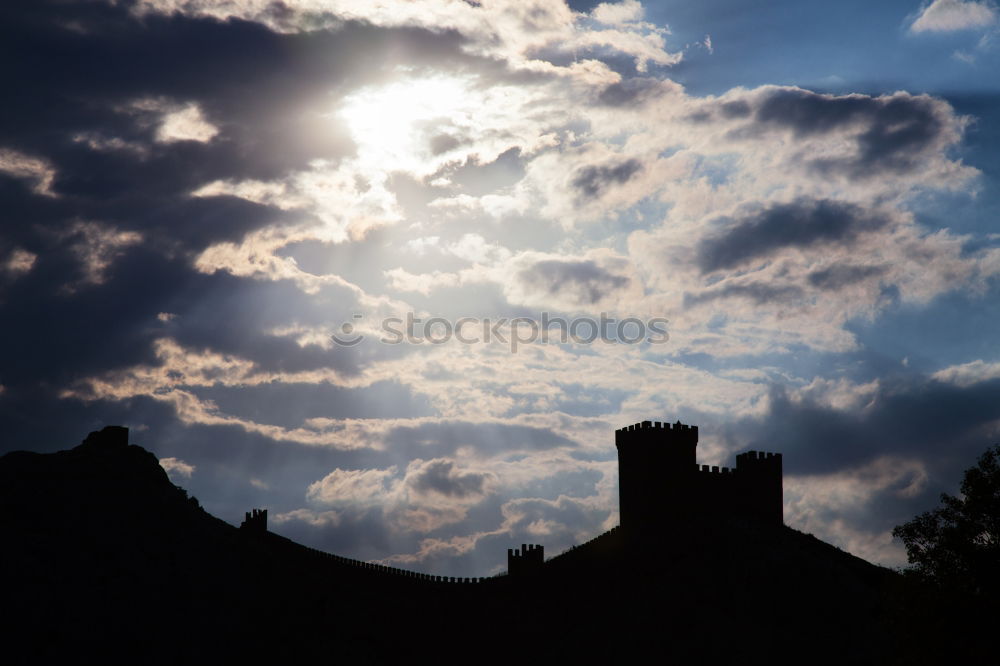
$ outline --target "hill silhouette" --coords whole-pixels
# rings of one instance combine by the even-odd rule
[[[172,484],[152,453],[127,443],[127,429],[109,426],[73,449],[49,454],[16,451],[0,458],[0,510],[5,535],[1,566],[8,611],[6,663],[112,663],[126,660],[141,663],[338,660],[368,663],[397,663],[404,659],[495,663],[515,659],[626,663],[654,657],[668,663],[891,663],[908,633],[899,623],[899,576],[788,527],[740,519],[679,522],[657,534],[628,533],[620,527],[517,574],[457,584],[321,553],[267,531],[260,523],[240,529],[208,514],[182,489]]]

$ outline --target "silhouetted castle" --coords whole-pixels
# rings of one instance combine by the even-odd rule
[[[696,461],[698,426],[645,421],[615,431],[615,440],[619,461],[620,532],[617,527],[594,539],[593,543],[621,538],[622,533],[635,537],[659,538],[671,534],[674,528],[706,521],[714,523],[733,519],[777,526],[783,525],[782,454],[752,451],[736,455],[736,468],[700,465]],[[520,549],[507,549],[507,574],[519,578],[530,577],[543,571],[545,562],[543,545],[523,544]],[[485,582],[487,578],[453,578],[420,574],[313,551],[318,554],[350,564],[394,575],[438,582]],[[267,535],[267,510],[254,509],[246,514],[240,529],[251,535]]]
[[[730,518],[751,520],[776,525],[783,525],[782,454],[751,451],[736,456],[736,469],[696,464],[697,426],[644,421],[615,431],[615,440],[619,461],[620,524],[631,533],[659,530],[682,521]]]
[[[171,481],[153,453],[128,443],[126,428],[107,427],[74,449],[44,454],[16,450],[0,457],[0,503],[5,541],[0,558],[7,607],[4,663],[26,664],[66,662],[176,664],[195,654],[204,662],[314,662],[336,656],[347,663],[401,663],[421,654],[459,654],[490,664],[522,659],[525,644],[536,661],[579,663],[631,663],[655,659],[666,663],[773,664],[993,663],[996,641],[966,618],[995,619],[975,605],[947,623],[916,605],[921,620],[910,633],[900,606],[942,602],[950,619],[962,598],[898,592],[899,577],[781,524],[781,457],[741,453],[735,471],[695,467],[697,428],[644,423],[619,430],[616,437],[620,460],[623,524],[545,561],[545,548],[525,544],[508,552],[509,575],[472,578],[431,575],[314,550],[268,530],[266,509],[249,511],[240,530],[208,514]],[[949,636],[937,652],[926,649],[935,633]],[[902,654],[893,635],[912,640],[914,648]],[[441,652],[428,637],[443,637],[447,651]],[[694,518],[689,530],[668,519]],[[749,518],[745,520],[696,519],[713,515]],[[982,644],[966,654],[951,648]],[[656,534],[673,540],[660,548]],[[513,639],[496,641],[499,630]]]
[[[239,528],[256,532],[267,532],[267,509],[255,509],[249,512],[245,512],[245,518]]]
[[[531,575],[540,572],[544,563],[544,549],[542,545],[530,544],[522,544],[521,549],[508,549],[507,559],[508,565],[508,574],[514,576],[520,576]]]

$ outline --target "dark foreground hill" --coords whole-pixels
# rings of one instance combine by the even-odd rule
[[[236,528],[210,515],[169,480],[152,453],[127,444],[125,429],[107,428],[72,450],[49,454],[14,452],[0,458],[0,513],[3,531],[4,663],[121,663],[296,662],[395,663],[406,661],[457,663],[539,662],[783,663],[936,663],[954,644],[946,637],[919,636],[921,627],[947,633],[955,627],[918,617],[907,605],[918,597],[906,591],[899,576],[789,528],[740,523],[676,526],[663,535],[628,535],[619,528],[548,561],[535,575],[497,577],[476,583],[431,582],[405,573],[379,570],[321,554],[270,533]]]

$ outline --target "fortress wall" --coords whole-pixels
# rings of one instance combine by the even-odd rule
[[[272,532],[267,532],[267,538],[274,541],[286,542],[296,547],[315,562],[336,568],[345,567],[364,572],[368,575],[388,580],[410,581],[417,584],[478,584],[498,580],[499,577],[457,577],[441,576],[392,567],[386,565],[344,557],[299,544]]]

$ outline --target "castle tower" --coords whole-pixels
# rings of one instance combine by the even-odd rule
[[[656,524],[671,514],[680,514],[689,500],[689,492],[696,469],[697,426],[644,421],[615,431],[615,439],[619,462],[619,493],[621,526],[628,527]]]
[[[244,521],[241,523],[240,528],[241,529],[253,532],[267,532],[267,509],[254,509],[250,512],[246,512]]]
[[[618,451],[620,516],[621,526],[634,536],[654,537],[685,521],[712,521],[736,518],[775,525],[783,525],[782,459],[780,454],[751,451],[738,455],[736,469],[704,465],[699,467],[696,462],[698,428],[693,426],[645,421],[616,431],[616,447]]]
[[[544,563],[544,549],[542,545],[532,544],[522,544],[521,549],[508,549],[508,574],[511,576],[525,576],[539,573]]]
[[[783,488],[782,457],[780,453],[769,453],[750,451],[736,456],[738,488],[744,502],[743,510],[749,518],[770,523],[783,524]]]

